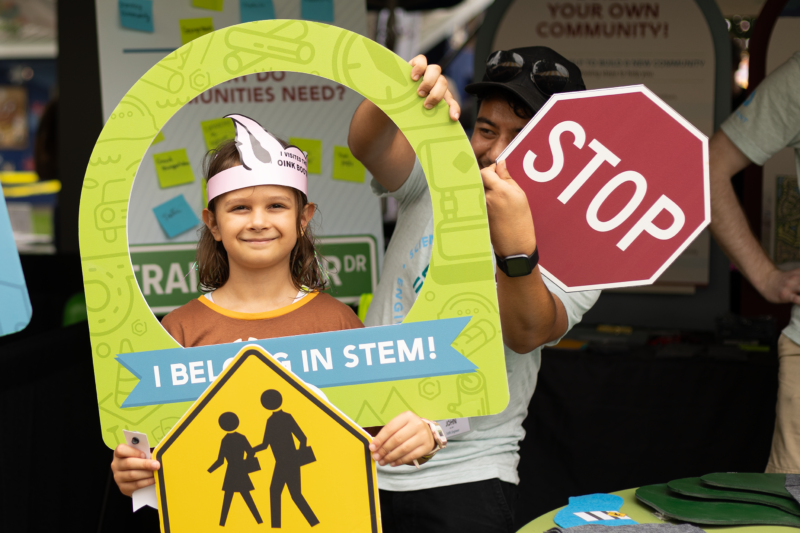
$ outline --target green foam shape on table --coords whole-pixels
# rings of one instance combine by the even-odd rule
[[[755,473],[715,473],[702,476],[702,481],[710,485],[732,489],[745,490],[759,492],[781,496],[793,499],[791,495],[785,488],[785,474]]]
[[[800,517],[782,511],[769,506],[747,503],[738,503],[697,499],[681,495],[671,491],[665,483],[638,488],[635,496],[641,501],[667,517],[697,524],[729,526],[736,525],[775,525],[795,527],[800,527]]]
[[[668,482],[669,490],[688,496],[699,498],[747,502],[771,506],[792,514],[800,516],[800,505],[792,499],[765,493],[740,490],[728,489],[721,487],[714,487],[703,482],[701,478],[686,478]]]
[[[433,420],[498,414],[507,407],[509,395],[483,185],[478,165],[466,134],[458,122],[450,119],[446,102],[425,110],[417,93],[420,82],[411,81],[411,67],[405,60],[368,38],[334,26],[300,20],[264,20],[231,26],[195,38],[158,62],[132,86],[106,122],[90,158],[83,184],[79,217],[79,237],[100,420],[104,442],[111,448],[124,441],[123,428],[147,433],[151,447],[156,445],[192,404],[182,403],[126,408],[120,406],[139,380],[116,361],[117,354],[179,347],[175,340],[160,325],[138,288],[130,260],[127,235],[127,209],[136,172],[147,149],[168,120],[186,104],[210,88],[243,75],[269,71],[297,72],[319,76],[354,90],[370,100],[391,118],[415,150],[428,182],[432,202],[434,226],[431,262],[427,277],[404,322],[416,322],[470,315],[474,318],[452,345],[479,367],[475,373],[325,388],[330,401],[361,426],[384,425],[399,413],[410,410]],[[445,198],[470,198],[472,208],[444,213]]]

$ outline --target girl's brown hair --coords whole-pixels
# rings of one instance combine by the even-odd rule
[[[326,288],[326,278],[317,259],[314,236],[309,223],[303,230],[301,220],[303,209],[308,203],[306,195],[297,189],[292,189],[297,207],[296,227],[298,240],[290,255],[290,270],[293,284],[299,290],[310,292],[321,291]],[[227,282],[230,272],[227,253],[221,241],[216,241],[210,230],[204,225],[199,231],[199,238],[196,257],[200,288],[204,293],[220,288]],[[209,180],[222,171],[241,164],[239,153],[235,145],[235,141],[231,140],[221,144],[218,148],[207,152],[203,166],[205,180]],[[208,209],[214,214],[216,199],[212,199],[208,204]],[[285,149],[289,145],[279,140]]]

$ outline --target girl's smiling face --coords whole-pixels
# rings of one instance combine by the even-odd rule
[[[203,210],[203,220],[215,239],[221,241],[227,253],[230,265],[246,269],[268,269],[282,264],[286,266],[288,276],[290,256],[298,238],[298,213],[299,207],[296,192],[288,187],[276,185],[261,185],[228,192],[216,198],[213,212],[207,209]],[[303,207],[299,217],[300,226],[304,229],[313,216],[316,205],[309,203]]]

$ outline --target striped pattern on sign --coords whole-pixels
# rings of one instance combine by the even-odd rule
[[[631,519],[626,515],[616,511],[609,511],[605,512],[599,511],[594,511],[590,512],[582,512],[574,513],[576,516],[588,522],[592,522],[602,520],[622,520]]]

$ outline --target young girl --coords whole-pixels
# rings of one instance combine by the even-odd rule
[[[357,328],[364,327],[350,308],[324,293],[325,281],[315,252],[313,235],[308,227],[317,206],[307,201],[306,155],[298,149],[276,139],[253,120],[240,115],[229,115],[236,128],[236,140],[224,144],[208,154],[204,167],[207,180],[208,206],[203,212],[204,227],[198,245],[199,282],[208,293],[169,313],[161,324],[183,347],[190,347]],[[441,447],[432,432],[432,425],[409,411],[397,416],[379,431],[370,446],[374,459],[381,465],[397,466],[414,462]],[[158,461],[144,459],[144,454],[126,445],[118,445],[111,466],[115,480],[122,493],[130,496],[134,491],[154,483],[154,472],[160,468]]]

